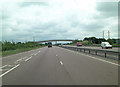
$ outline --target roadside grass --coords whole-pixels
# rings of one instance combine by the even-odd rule
[[[19,53],[28,51],[40,48],[44,47],[46,46],[40,46],[38,47],[28,48],[24,48],[13,50],[3,51],[2,54],[3,57],[6,56]]]
[[[0,50],[0,58],[2,56],[2,52]]]
[[[76,46],[76,44],[71,44],[72,46]]]

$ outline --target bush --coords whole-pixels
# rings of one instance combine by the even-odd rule
[[[86,46],[86,45],[90,45],[90,42],[88,41],[83,41],[82,44]]]
[[[1,42],[2,46],[1,50],[2,48],[2,51],[14,50],[24,48],[32,48],[41,46],[43,45],[33,42],[28,42],[24,43],[18,42],[19,43],[4,41],[6,42]]]

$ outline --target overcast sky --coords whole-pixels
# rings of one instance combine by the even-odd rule
[[[39,41],[43,40],[60,39],[83,39],[86,37],[94,36],[100,38],[102,37],[102,33],[104,29],[105,35],[106,40],[108,35],[107,36],[108,29],[110,32],[110,37],[113,38],[117,38],[118,36],[118,3],[116,2],[95,2],[95,0],[47,0],[39,0],[39,2],[23,2],[25,1],[19,2],[3,2],[2,5],[2,28],[3,40],[14,41],[29,41],[33,40],[33,37],[35,37],[35,40]]]

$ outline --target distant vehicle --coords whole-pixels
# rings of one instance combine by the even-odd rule
[[[112,49],[112,45],[109,44],[109,42],[102,42],[101,45],[102,49],[105,48],[105,49],[110,48]]]
[[[50,42],[48,42],[48,48],[51,47],[52,47],[52,43]]]
[[[82,42],[77,42],[77,46],[82,46]]]

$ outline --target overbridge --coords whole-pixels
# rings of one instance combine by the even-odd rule
[[[75,40],[65,39],[61,39],[57,40],[47,40],[41,41],[37,41],[37,43],[46,42],[51,42],[64,41],[72,41],[73,42]]]

